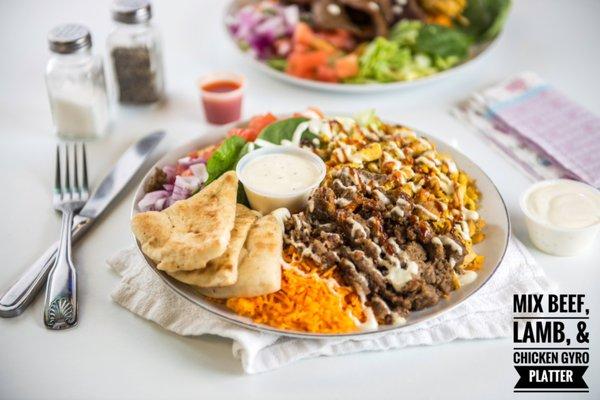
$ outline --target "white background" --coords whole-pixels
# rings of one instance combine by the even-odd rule
[[[173,335],[115,305],[108,296],[117,281],[117,275],[106,268],[105,261],[114,251],[132,244],[128,223],[131,189],[76,248],[74,257],[79,268],[80,322],[76,329],[51,333],[42,326],[40,298],[19,318],[0,320],[0,398],[26,398],[246,398],[250,399],[313,398],[511,398],[516,377],[511,358],[511,339],[451,343],[444,345],[303,361],[270,373],[246,377],[231,353],[231,342],[215,337],[186,338]],[[591,310],[592,363],[586,375],[592,391],[588,396],[569,395],[564,398],[596,397],[600,390],[600,369],[594,343],[600,339],[597,331],[600,308],[600,246],[577,258],[554,258],[531,248],[518,207],[518,195],[531,183],[474,133],[447,114],[450,106],[470,93],[521,70],[533,70],[571,97],[600,116],[600,23],[600,0],[517,0],[498,46],[475,67],[453,79],[412,91],[363,96],[311,92],[275,81],[251,69],[228,42],[221,26],[223,1],[155,1],[155,22],[163,31],[169,103],[159,109],[119,109],[116,115],[113,132],[108,138],[90,144],[91,181],[97,183],[128,145],[141,135],[161,127],[169,132],[163,151],[207,131],[197,99],[195,79],[210,71],[231,70],[245,74],[249,81],[244,114],[296,111],[313,104],[323,109],[350,112],[374,106],[385,118],[411,125],[455,145],[479,164],[498,186],[507,203],[516,233],[563,292],[586,293]],[[81,22],[92,29],[95,52],[104,52],[104,41],[111,27],[108,0],[94,0],[0,1],[0,235],[0,288],[6,287],[58,235],[59,217],[51,208],[52,167],[55,144],[43,78],[47,57],[46,32],[60,22]],[[524,394],[513,396],[528,398],[536,395]]]

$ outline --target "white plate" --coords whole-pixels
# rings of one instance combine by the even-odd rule
[[[487,239],[474,246],[477,253],[485,256],[485,262],[475,281],[452,293],[433,307],[411,313],[406,319],[406,324],[399,326],[381,326],[379,330],[337,334],[320,334],[283,330],[256,323],[247,318],[239,316],[224,306],[209,301],[201,295],[191,286],[182,283],[172,278],[164,272],[157,269],[152,261],[143,255],[136,240],[137,248],[147,261],[148,266],[176,293],[195,304],[224,319],[251,329],[290,336],[307,338],[352,337],[371,335],[393,330],[401,330],[413,325],[427,321],[455,307],[471,296],[488,281],[502,261],[507,247],[510,233],[510,222],[505,204],[498,190],[488,176],[474,163],[464,155],[449,145],[429,137],[427,138],[443,153],[451,155],[458,167],[475,179],[482,194],[480,214],[487,224],[484,230]],[[136,191],[131,213],[132,216],[139,212],[136,205],[144,194],[143,188],[146,181],[152,174],[155,167],[160,168],[168,164],[172,164],[192,151],[208,146],[224,138],[231,125],[210,130],[200,137],[170,151],[154,165],[145,176]],[[419,135],[424,136],[421,132],[415,130]]]
[[[224,27],[233,45],[246,60],[253,66],[259,70],[275,78],[298,86],[316,90],[344,93],[373,93],[408,89],[436,82],[443,79],[457,76],[461,73],[475,66],[483,57],[498,41],[499,35],[490,41],[478,44],[472,46],[469,59],[449,69],[424,77],[409,81],[402,81],[386,83],[346,84],[322,82],[314,80],[300,78],[284,73],[269,66],[264,62],[257,59],[248,51],[243,51],[240,49],[226,24],[227,19],[232,17],[235,12],[244,5],[258,0],[233,0],[226,9],[224,21]]]

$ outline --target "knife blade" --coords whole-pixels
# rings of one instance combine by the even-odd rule
[[[145,136],[130,147],[121,157],[110,172],[102,181],[81,211],[74,219],[72,235],[74,242],[84,234],[89,228],[105,211],[131,180],[166,134],[162,131],[158,131]],[[0,298],[0,317],[14,317],[22,313],[34,298],[45,281],[46,277],[54,262],[59,242],[55,242],[38,258]]]

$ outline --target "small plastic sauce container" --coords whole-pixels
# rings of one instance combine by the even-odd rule
[[[245,81],[243,76],[231,73],[215,73],[200,79],[198,85],[206,119],[210,123],[220,125],[240,120],[241,115],[242,104]]]
[[[570,256],[578,254],[592,246],[600,229],[600,193],[596,188],[581,182],[565,179],[557,179],[537,182],[527,189],[520,199],[520,206],[525,216],[527,229],[531,240],[536,247],[549,254],[560,256]],[[587,218],[589,214],[589,223],[585,222]],[[554,217],[550,216],[553,211]]]
[[[301,211],[306,207],[309,197],[325,177],[326,167],[322,159],[312,152],[293,146],[280,146],[275,145],[252,151],[244,156],[237,164],[236,171],[239,181],[243,184],[245,192],[250,204],[251,208],[265,214],[280,208],[286,208],[293,213]],[[293,176],[293,172],[299,170],[289,163],[287,167],[273,163],[274,156],[279,157],[279,164],[284,160],[280,157],[291,157],[292,162],[296,156],[306,161],[306,165],[310,170],[306,172],[311,175],[302,175],[300,179],[296,180],[297,187],[292,190],[287,190],[283,184],[277,182],[277,177]],[[261,182],[254,179],[249,174],[251,164],[262,160],[269,163],[268,168],[264,169],[266,174],[274,177],[271,185],[266,184],[269,178],[265,178]],[[294,180],[283,182],[287,184]],[[296,166],[302,165],[296,162]]]

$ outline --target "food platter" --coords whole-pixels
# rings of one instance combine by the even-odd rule
[[[383,83],[372,82],[368,83],[334,83],[298,77],[273,68],[263,61],[258,59],[249,51],[244,51],[238,45],[235,37],[226,24],[243,6],[253,2],[253,0],[235,0],[230,2],[225,12],[223,23],[224,28],[230,40],[231,45],[239,55],[259,71],[276,79],[298,86],[310,89],[342,93],[374,93],[390,91],[406,90],[461,76],[464,72],[477,66],[496,45],[502,33],[501,31],[490,39],[471,45],[468,57],[450,68],[442,70],[432,74],[414,79]]]
[[[467,157],[451,146],[427,136],[440,152],[451,156],[459,167],[475,180],[481,195],[479,214],[486,220],[485,232],[486,240],[474,246],[477,252],[486,258],[474,281],[453,292],[434,306],[413,312],[407,317],[405,323],[400,325],[382,325],[376,330],[365,330],[348,333],[314,333],[279,329],[256,323],[249,319],[238,315],[223,305],[210,301],[193,288],[174,279],[164,272],[157,269],[155,263],[144,255],[136,241],[141,254],[145,259],[149,268],[168,286],[178,295],[227,321],[252,329],[271,333],[304,338],[355,337],[376,334],[392,330],[400,330],[432,319],[450,310],[469,298],[487,283],[501,263],[507,247],[510,234],[510,223],[504,201],[494,184],[480,168]],[[190,152],[210,145],[224,138],[232,126],[226,126],[209,130],[199,137],[170,151],[156,163],[155,167],[162,167],[173,163]],[[151,179],[153,168],[146,175],[136,191],[131,212],[133,216],[139,213],[137,205],[144,195],[144,187],[147,180]],[[419,135],[426,136],[423,132],[416,131]]]

